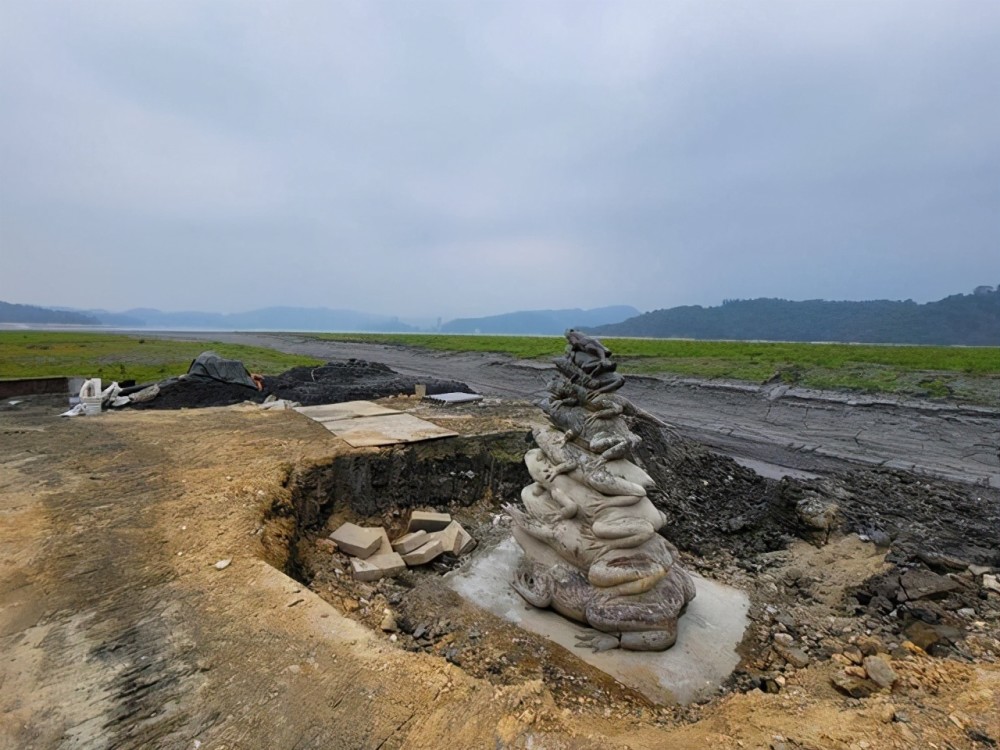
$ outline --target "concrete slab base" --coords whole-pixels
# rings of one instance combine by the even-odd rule
[[[565,647],[584,661],[600,669],[658,704],[691,703],[715,691],[737,666],[739,659],[736,649],[747,625],[748,597],[741,591],[694,575],[697,595],[679,621],[677,643],[666,652],[633,652],[618,650],[594,653],[589,649],[576,648],[576,636],[588,632],[588,628],[574,623],[549,610],[540,610],[529,605],[509,586],[522,555],[521,548],[511,536],[493,549],[482,553],[468,566],[449,575],[446,580],[450,587],[470,602]]]

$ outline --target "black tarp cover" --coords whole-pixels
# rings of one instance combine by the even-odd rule
[[[224,359],[212,351],[205,351],[192,361],[186,377],[191,379],[214,380],[221,382],[243,385],[257,390],[257,386],[247,369],[241,361]]]

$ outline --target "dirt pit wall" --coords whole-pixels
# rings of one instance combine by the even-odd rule
[[[498,502],[518,496],[522,487],[532,482],[523,461],[524,452],[532,445],[530,432],[522,430],[478,436],[462,436],[445,440],[430,441],[389,448],[360,450],[336,457],[328,464],[297,469],[290,477],[289,486],[299,527],[314,530],[324,525],[334,512],[349,513],[360,518],[370,518],[396,509],[435,508],[446,510],[479,502]]]

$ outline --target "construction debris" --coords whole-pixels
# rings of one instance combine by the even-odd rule
[[[452,521],[451,516],[446,513],[441,513],[425,511],[412,511],[407,531],[410,532],[420,530],[431,532],[445,529]]]
[[[431,539],[427,532],[423,530],[408,533],[391,544],[394,550],[404,555],[426,544]]]
[[[407,554],[402,555],[402,558],[407,565],[412,566],[422,565],[430,562],[440,556],[445,551],[441,541],[436,539],[421,546],[415,550]]]
[[[383,527],[362,527],[352,523],[344,523],[328,537],[343,552],[350,556],[351,571],[354,578],[360,581],[373,581],[397,575],[409,566],[413,567],[427,564],[444,554],[459,556],[465,554],[475,547],[476,543],[472,536],[448,514],[425,511],[413,511],[409,520],[407,533],[392,542]]]
[[[382,528],[364,528],[351,523],[345,523],[329,536],[338,546],[342,550],[348,554],[361,559],[366,559],[375,553],[382,544]]]
[[[351,558],[352,572],[355,579],[362,581],[371,581],[394,576],[406,569],[406,565],[401,556],[396,553],[373,555],[367,559]]]

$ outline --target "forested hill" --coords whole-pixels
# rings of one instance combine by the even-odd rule
[[[664,338],[807,341],[958,345],[1000,345],[1000,288],[978,287],[974,294],[954,295],[938,301],[921,304],[910,301],[793,301],[778,299],[733,300],[716,307],[686,306],[652,311],[616,324],[590,328],[590,332],[601,335]]]
[[[0,300],[0,323],[47,324],[88,325],[96,325],[100,322],[92,316],[76,312],[63,311],[28,305],[8,303]]]
[[[632,306],[609,306],[590,310],[576,309],[553,309],[520,311],[487,317],[456,319],[446,323],[439,329],[443,333],[468,333],[526,335],[561,335],[566,328],[582,328],[620,322],[636,315],[640,312]]]

